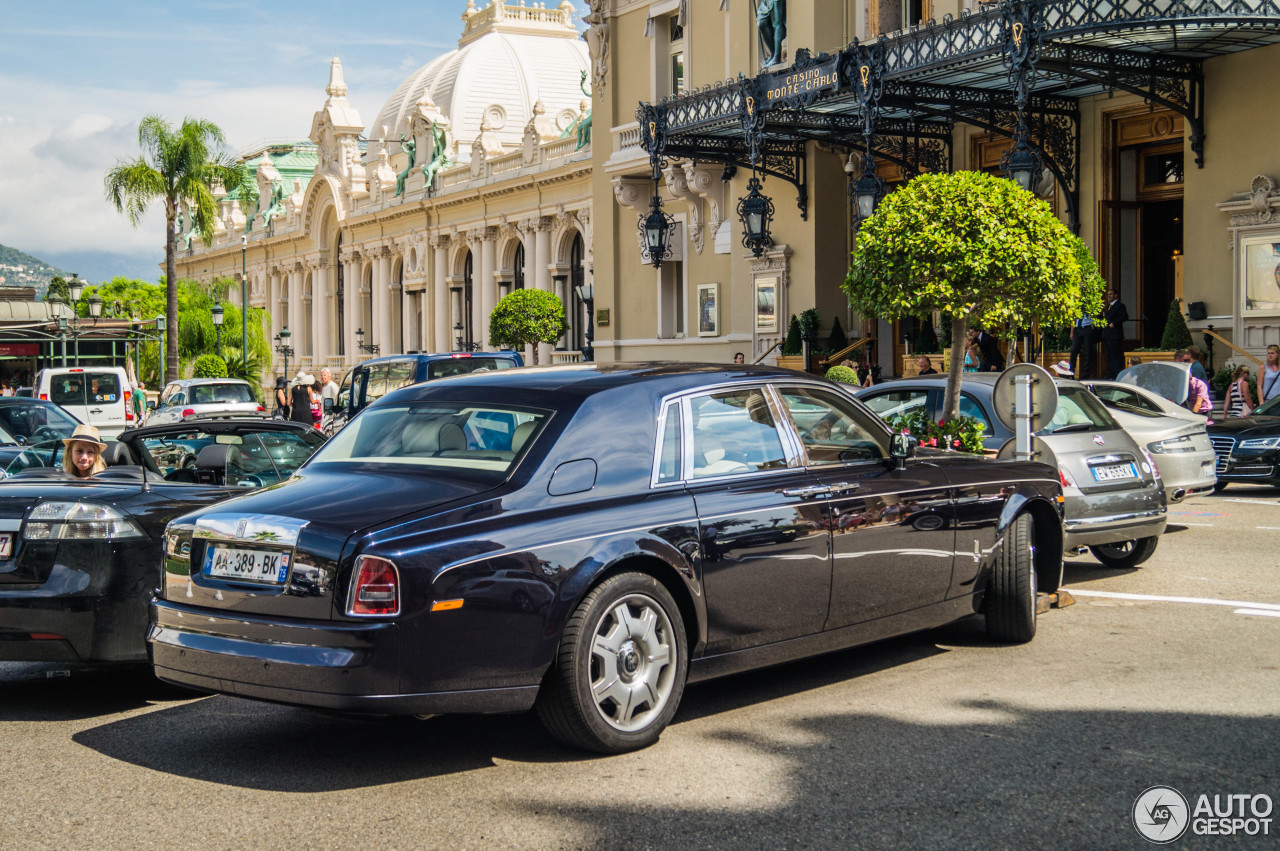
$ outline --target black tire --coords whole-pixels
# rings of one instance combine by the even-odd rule
[[[986,633],[992,640],[1010,643],[1026,643],[1034,637],[1036,630],[1037,585],[1034,564],[1034,520],[1029,514],[1025,513],[1018,516],[1007,530],[994,565],[988,587],[985,603]]]
[[[1229,482],[1219,481],[1214,484],[1212,492],[1216,494],[1221,492],[1228,486]]]
[[[568,746],[601,753],[622,753],[654,744],[675,714],[684,689],[688,663],[684,625],[673,597],[661,583],[646,574],[624,573],[609,578],[587,594],[566,625],[554,663],[545,678],[535,707],[540,721],[552,736]],[[656,661],[665,655],[665,665]]]
[[[1156,550],[1159,540],[1159,536],[1153,536],[1130,541],[1120,542],[1115,544],[1099,545],[1090,546],[1090,550],[1096,559],[1105,566],[1112,568],[1130,568],[1139,566],[1150,558]]]

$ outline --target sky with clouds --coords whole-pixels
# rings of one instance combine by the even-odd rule
[[[0,41],[0,241],[94,281],[120,273],[154,280],[163,261],[163,213],[158,201],[137,230],[104,199],[103,174],[118,160],[138,156],[137,124],[144,115],[155,112],[178,124],[188,114],[220,125],[233,152],[263,139],[306,138],[313,113],[323,104],[331,57],[341,58],[350,100],[365,121],[372,121],[387,98],[410,73],[456,45],[467,0],[385,0],[367,4],[313,0],[304,4],[197,0],[182,2],[62,0],[56,3],[6,3]]]

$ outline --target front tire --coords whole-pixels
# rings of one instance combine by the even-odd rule
[[[1150,558],[1156,550],[1159,540],[1157,535],[1136,540],[1104,545],[1095,545],[1090,547],[1091,552],[1103,565],[1112,568],[1131,568],[1139,566]]]
[[[1227,487],[1229,483],[1224,481],[1219,481],[1214,484],[1212,492],[1215,494],[1219,493]]]
[[[1037,583],[1035,570],[1034,522],[1029,513],[1018,516],[1007,530],[988,585],[985,610],[987,635],[994,640],[1009,643],[1026,643],[1034,637],[1036,630]]]
[[[615,575],[592,590],[583,600],[566,625],[555,661],[544,682],[535,708],[541,722],[553,737],[569,746],[602,753],[623,753],[653,744],[674,716],[683,692],[687,671],[687,641],[678,607],[668,590],[653,577],[636,572]]]

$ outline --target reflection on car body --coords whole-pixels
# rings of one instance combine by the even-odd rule
[[[287,482],[175,520],[166,533],[166,578],[154,605],[150,642],[158,676],[190,687],[285,703],[373,713],[509,712],[535,708],[552,735],[575,746],[615,753],[653,742],[675,713],[685,684],[986,613],[989,633],[1001,641],[1026,641],[1035,631],[1035,586],[1052,591],[1060,581],[1062,533],[1057,473],[1046,465],[914,451],[852,397],[827,383],[774,369],[670,364],[595,364],[474,374],[399,389],[360,413]],[[267,547],[291,555],[295,580],[242,582],[206,569],[219,553],[261,546],[248,533],[263,516],[294,524],[297,540]],[[968,525],[910,521],[914,512],[952,520],[961,511]],[[982,501],[960,510],[950,494],[958,487]],[[810,433],[815,422],[830,417],[831,433]]]

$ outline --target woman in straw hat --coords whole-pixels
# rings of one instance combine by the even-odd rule
[[[63,470],[73,476],[79,478],[88,478],[105,470],[107,465],[101,455],[107,444],[101,440],[98,428],[88,425],[78,425],[70,438],[63,439],[65,450],[63,460]]]
[[[291,392],[291,406],[290,420],[308,425],[313,425],[311,405],[310,389],[315,380],[313,376],[300,370],[294,380]]]

